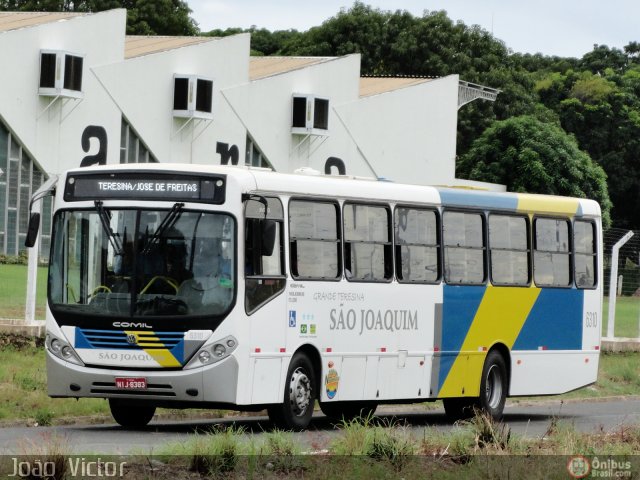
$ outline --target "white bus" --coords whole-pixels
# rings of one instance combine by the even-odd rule
[[[443,400],[447,415],[458,419],[476,405],[499,419],[507,397],[558,394],[595,383],[598,369],[602,302],[602,241],[600,209],[596,202],[582,199],[408,185],[335,176],[281,173],[237,167],[156,164],[91,167],[69,171],[34,197],[55,194],[46,319],[47,390],[51,397],[107,398],[115,421],[127,428],[147,425],[157,407],[267,410],[272,421],[288,429],[304,429],[309,423],[317,400],[324,414],[338,418],[374,411],[378,404]],[[28,245],[37,234],[38,215],[33,213]]]

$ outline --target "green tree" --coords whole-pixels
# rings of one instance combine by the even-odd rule
[[[95,12],[118,8],[127,8],[127,34],[154,35],[195,35],[199,32],[197,24],[190,16],[192,11],[184,0],[82,0],[78,1],[68,0],[0,0],[0,11],[39,11],[62,12]]]
[[[473,144],[471,148],[457,163],[457,176],[474,180],[505,184],[509,191],[561,195],[594,199],[600,203],[605,227],[610,225],[610,214],[611,204],[608,193],[606,175],[601,167],[591,160],[588,154],[580,150],[574,138],[566,133],[557,125],[543,122],[531,116],[522,116],[496,122],[481,135]]]

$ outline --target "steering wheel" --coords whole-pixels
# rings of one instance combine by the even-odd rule
[[[112,290],[108,287],[104,285],[101,285],[97,287],[90,293],[89,298],[89,299],[93,299],[100,291],[103,291],[108,293],[112,293]]]
[[[156,281],[161,281],[172,287],[175,291],[176,296],[179,288],[177,281],[169,277],[163,276],[154,276],[141,291],[140,294],[144,294]]]

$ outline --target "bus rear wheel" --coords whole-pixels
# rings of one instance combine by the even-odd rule
[[[508,389],[508,382],[506,365],[503,357],[498,351],[492,350],[488,354],[484,364],[480,389],[480,396],[478,400],[478,406],[495,420],[500,420],[502,417]]]
[[[376,402],[362,402],[354,401],[352,402],[324,402],[320,403],[320,408],[323,413],[332,420],[348,422],[356,418],[366,420],[373,416],[377,407]]]
[[[140,428],[145,426],[150,422],[154,415],[156,410],[155,406],[139,405],[129,404],[118,399],[109,399],[109,404],[112,416],[117,423],[123,427],[128,428]]]
[[[313,412],[316,396],[316,378],[312,363],[306,354],[299,352],[292,357],[289,367],[285,385],[284,398],[283,403],[273,405],[268,408],[269,419],[277,426],[289,430],[303,430],[309,425]]]

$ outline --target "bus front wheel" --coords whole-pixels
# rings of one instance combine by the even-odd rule
[[[316,396],[316,378],[312,363],[305,353],[298,352],[293,356],[289,366],[285,384],[284,399],[282,403],[273,405],[268,408],[269,419],[277,426],[289,430],[303,430],[309,425],[313,412]]]
[[[109,404],[112,416],[117,423],[123,427],[128,428],[140,428],[146,426],[151,420],[155,413],[156,408],[154,406],[136,405],[128,404],[117,399],[109,399]]]

